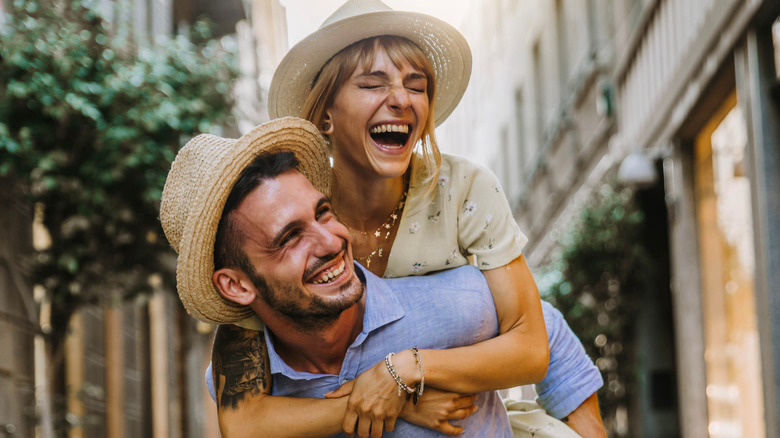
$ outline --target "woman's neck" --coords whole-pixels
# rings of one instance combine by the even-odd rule
[[[332,177],[332,201],[341,221],[350,228],[357,231],[370,233],[383,224],[398,206],[405,191],[405,179],[403,175],[391,178],[361,176],[353,172],[346,171],[341,167],[336,165],[333,170]]]

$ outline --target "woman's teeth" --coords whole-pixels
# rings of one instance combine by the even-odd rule
[[[369,134],[374,141],[383,147],[390,149],[399,149],[404,147],[408,141],[410,136],[410,125],[386,124],[380,124],[369,129]]]
[[[396,132],[408,134],[409,130],[409,126],[407,125],[385,124],[381,124],[383,125],[378,125],[371,128],[370,131],[371,134],[375,134],[389,132]]]
[[[345,262],[343,259],[338,266],[327,271],[323,272],[319,278],[313,281],[313,283],[318,284],[328,283],[332,281],[343,273],[345,269]]]

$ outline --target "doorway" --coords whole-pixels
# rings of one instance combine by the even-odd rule
[[[704,340],[704,354],[709,437],[745,438],[765,436],[764,414],[758,328],[755,301],[755,256],[750,182],[745,173],[745,155],[747,140],[745,120],[737,103],[736,92],[733,88],[696,134],[693,144],[693,174]]]

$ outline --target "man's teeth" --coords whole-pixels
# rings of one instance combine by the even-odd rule
[[[339,276],[344,272],[345,268],[345,262],[343,259],[338,266],[334,268],[324,272],[319,278],[313,281],[313,283],[318,284],[327,283],[331,281],[335,278]]]
[[[371,134],[375,134],[389,132],[397,132],[401,133],[408,134],[409,130],[409,125],[385,124],[381,124],[383,125],[378,125],[371,128],[370,131]]]

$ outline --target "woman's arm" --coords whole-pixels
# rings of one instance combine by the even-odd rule
[[[541,381],[545,376],[549,360],[548,340],[538,292],[534,280],[522,255],[505,266],[484,272],[494,298],[499,324],[499,336],[468,346],[444,350],[419,350],[423,360],[425,385],[456,393],[472,393],[505,388]],[[345,417],[345,429],[357,419],[361,422],[370,420],[374,412],[389,410],[397,395],[397,385],[386,368],[384,362],[380,362],[348,384],[326,395],[332,397],[350,396]],[[411,352],[407,350],[394,354],[393,363],[397,373],[408,386],[413,386],[421,381],[421,373]]]
[[[468,393],[506,388],[541,381],[545,376],[549,360],[548,342],[538,289],[522,254],[505,266],[484,272],[495,303],[499,324],[499,336],[472,345],[446,350],[421,350],[424,361],[425,383],[451,392]],[[406,380],[415,385],[421,378],[411,351],[398,353],[394,359],[398,373]]]
[[[347,404],[347,397],[328,399],[297,398],[271,395],[271,379],[267,352],[262,332],[244,329],[233,325],[218,326],[212,354],[213,372],[220,430],[224,438],[267,436],[290,437],[309,437],[330,436],[341,432]],[[406,402],[399,416],[410,422],[450,435],[462,433],[462,428],[450,425],[449,420],[465,418],[475,411],[474,396],[455,394],[433,390],[416,406]],[[360,429],[361,424],[352,421],[348,431],[352,432]],[[395,423],[395,415],[378,421]],[[377,432],[371,436],[381,436],[381,431]],[[364,431],[371,422],[363,424]]]

